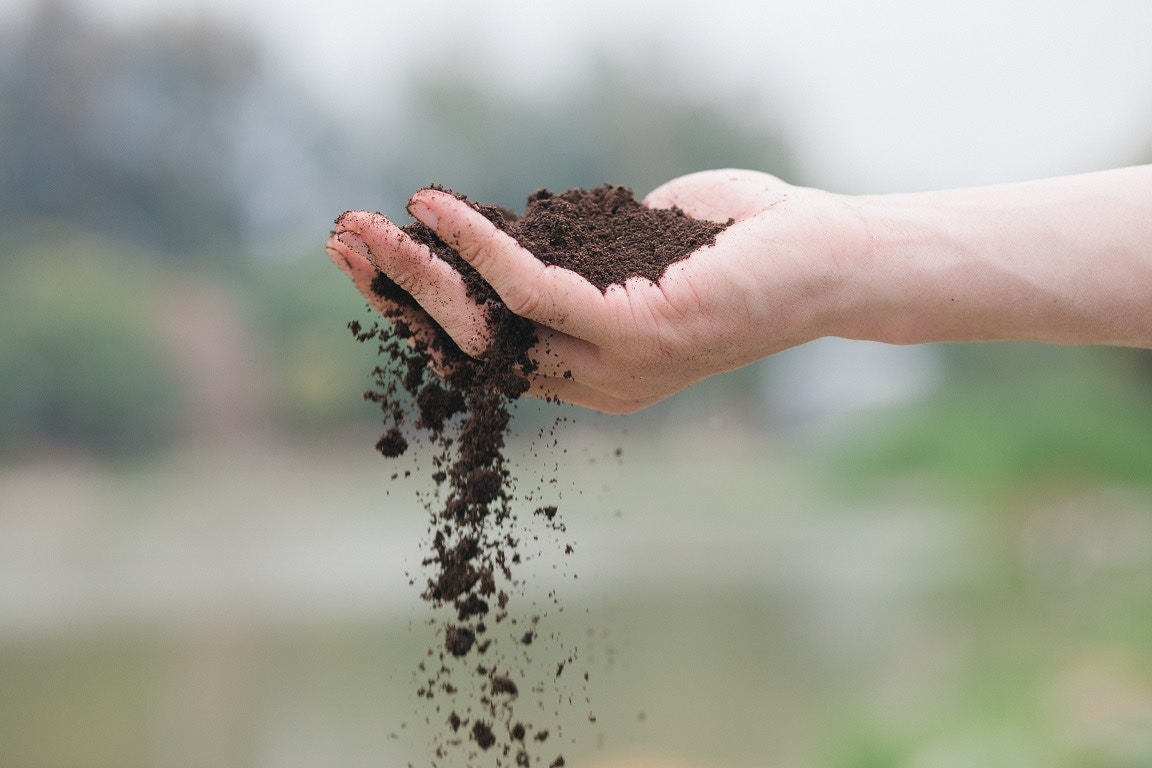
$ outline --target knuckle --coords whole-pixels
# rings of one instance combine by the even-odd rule
[[[422,284],[419,275],[415,270],[393,268],[386,275],[398,288],[410,295],[415,296],[419,293]]]
[[[460,245],[459,252],[473,267],[482,272],[489,268],[495,261],[495,243],[492,237],[476,237],[470,233],[457,239]]]
[[[539,290],[517,286],[502,298],[509,311],[522,317],[534,317],[544,303],[544,298]]]
[[[482,273],[499,263],[502,244],[499,231],[493,225],[485,226],[468,221],[461,230],[457,231],[452,239],[454,245],[461,256],[475,268]]]

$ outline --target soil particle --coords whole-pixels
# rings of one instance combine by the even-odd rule
[[[452,655],[457,657],[466,655],[475,643],[476,635],[474,631],[466,627],[454,626],[448,626],[445,633],[446,639],[445,645],[447,649]]]
[[[378,340],[380,360],[373,372],[374,386],[363,396],[381,407],[385,428],[375,448],[390,460],[406,453],[416,432],[422,432],[435,451],[429,474],[437,489],[426,504],[430,513],[430,551],[423,562],[429,572],[422,597],[435,606],[451,605],[457,621],[445,625],[443,653],[454,658],[488,650],[496,636],[478,643],[494,595],[499,607],[497,624],[506,617],[509,597],[497,582],[515,583],[510,566],[520,563],[513,510],[515,480],[504,454],[511,417],[510,404],[525,393],[537,364],[528,353],[537,340],[534,323],[509,312],[489,285],[427,227],[415,221],[402,229],[460,272],[471,298],[485,309],[491,343],[481,359],[466,356],[443,330],[435,326],[418,335],[410,320],[421,312],[411,297],[383,273],[376,273],[371,290],[396,305],[384,314],[389,323],[367,329],[355,320],[348,326],[359,341]],[[646,209],[626,187],[606,185],[591,190],[575,189],[557,195],[542,189],[529,196],[523,216],[496,206],[470,204],[546,264],[574,270],[602,291],[636,277],[657,283],[668,267],[709,244],[728,225],[692,219],[677,209]],[[453,734],[470,718],[472,740],[484,751],[498,743],[491,721],[502,718],[509,738],[521,744],[530,726],[514,718],[513,708],[519,687],[511,674],[490,676],[487,694],[463,705],[464,719],[454,711],[446,723]],[[555,531],[564,531],[554,504],[535,509]],[[452,668],[444,664],[420,691],[430,699],[440,676],[451,674]],[[508,638],[521,648],[532,643],[533,631]],[[516,765],[530,765],[531,755],[517,746]],[[545,742],[550,731],[538,728],[534,741]],[[448,737],[434,752],[460,741]],[[550,767],[564,766],[564,757],[556,757]],[[507,757],[512,748],[507,742],[500,753]],[[481,665],[473,673],[489,675]]]
[[[496,739],[490,724],[480,721],[476,721],[472,729],[472,735],[474,740],[481,749],[487,750],[496,743]]]
[[[403,454],[408,449],[408,442],[399,428],[394,426],[386,430],[375,445],[376,449],[384,456],[388,458],[394,458]]]
[[[494,696],[502,694],[512,696],[518,695],[518,688],[508,675],[493,675],[491,679],[491,692]]]

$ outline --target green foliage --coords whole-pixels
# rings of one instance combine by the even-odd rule
[[[391,187],[405,197],[416,188],[436,181],[474,199],[522,210],[527,194],[543,186],[554,190],[597,186],[606,182],[628,185],[640,196],[670,179],[689,172],[721,167],[745,167],[768,171],[797,182],[787,143],[770,125],[740,121],[743,106],[737,100],[694,101],[684,93],[677,75],[614,57],[592,58],[592,69],[584,79],[558,87],[549,95],[520,96],[454,68],[428,74],[415,92],[411,119],[397,145],[405,148],[392,159],[388,176]]]
[[[872,730],[858,726],[842,727],[834,731],[834,743],[828,747],[828,755],[820,764],[832,768],[893,768],[907,763],[910,747],[895,737],[890,737],[878,732],[879,728]]]
[[[1074,350],[1016,344],[957,347],[950,350],[952,374],[946,384],[922,402],[883,414],[862,425],[837,454],[836,466],[850,487],[891,476],[930,476],[964,495],[986,498],[1041,485],[1072,486],[1098,482],[1152,484],[1152,389],[1133,363],[1136,354],[1104,349]]]
[[[0,69],[0,212],[0,226],[10,226],[30,217],[66,218],[88,230],[157,247],[156,255],[207,256],[240,232],[239,196],[235,179],[235,118],[256,76],[249,42],[221,27],[171,25],[125,34],[91,23],[70,4],[52,2],[39,5],[26,28],[0,36],[0,45],[7,47],[11,65]]]
[[[346,324],[355,318],[367,326],[374,320],[363,300],[341,272],[331,266],[318,246],[316,258],[278,261],[252,261],[244,263],[236,279],[249,305],[266,357],[270,416],[278,425],[295,429],[325,430],[359,420],[377,418],[378,410],[359,396],[370,385],[370,372],[375,363],[376,344],[356,342]]]
[[[93,240],[55,240],[49,242],[9,245],[9,257],[0,261],[0,381],[0,452],[18,451],[46,441],[111,455],[141,454],[169,442],[181,422],[181,392],[175,369],[152,325],[160,284],[146,257],[129,255]]]

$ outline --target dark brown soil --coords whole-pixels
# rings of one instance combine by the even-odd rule
[[[483,205],[475,206],[490,220],[509,233],[544,263],[575,271],[603,291],[613,284],[622,285],[630,278],[639,276],[658,283],[668,266],[683,259],[693,251],[710,244],[727,225],[690,218],[678,209],[651,209],[642,205],[627,187],[605,185],[591,190],[574,189],[557,195],[542,189],[528,197],[524,216],[497,206]],[[499,299],[483,280],[427,228],[417,222],[405,228],[415,239],[428,244],[437,255],[455,265],[465,276],[471,290],[479,302]]]
[[[475,642],[476,638],[475,632],[469,628],[450,625],[445,628],[445,645],[448,651],[454,656],[460,657],[466,655],[471,649]]]
[[[485,307],[493,343],[482,359],[469,358],[440,330],[429,345],[412,344],[413,330],[399,312],[388,313],[389,326],[365,330],[355,321],[350,326],[358,339],[380,341],[381,363],[374,371],[375,387],[364,395],[381,405],[386,427],[376,447],[386,457],[397,457],[406,452],[414,430],[422,431],[438,450],[429,473],[439,490],[429,505],[431,552],[423,564],[431,570],[422,597],[436,605],[450,605],[456,616],[445,624],[441,663],[419,693],[428,699],[444,691],[460,692],[442,679],[453,671],[444,661],[487,653],[496,636],[483,640],[495,600],[495,622],[506,619],[508,595],[497,583],[513,583],[512,567],[521,561],[512,507],[514,479],[503,454],[510,421],[509,405],[528,389],[527,375],[537,366],[528,353],[536,339],[533,323],[510,313],[478,274],[424,225],[414,222],[403,229],[461,272],[474,300]],[[680,211],[644,208],[627,188],[607,185],[591,190],[576,189],[556,195],[541,189],[528,198],[524,216],[491,205],[476,206],[487,218],[514,237],[543,262],[576,271],[602,290],[637,276],[657,283],[668,266],[709,244],[726,225],[691,219]],[[454,710],[447,722],[446,744],[468,746],[455,734],[471,718],[471,744],[496,756],[496,766],[533,764],[523,742],[528,724],[513,713],[519,687],[510,674],[494,675],[486,664],[473,659],[469,672],[484,676],[489,684],[477,703],[456,703],[465,713],[463,719]],[[402,306],[413,306],[413,299],[382,273],[378,273],[372,290]],[[563,530],[554,505],[535,509],[555,530]],[[531,644],[534,634],[520,632],[510,638],[523,647]],[[442,359],[442,378],[430,373],[429,361]],[[543,743],[548,730],[537,728],[536,743]],[[555,756],[547,765],[563,766],[563,756]]]

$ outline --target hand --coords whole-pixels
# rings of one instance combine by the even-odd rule
[[[409,213],[434,230],[488,281],[511,311],[536,322],[539,341],[530,354],[540,365],[532,375],[530,392],[613,413],[631,412],[656,402],[708,376],[740,367],[777,351],[828,334],[844,303],[847,268],[859,254],[865,229],[844,198],[816,190],[791,186],[767,174],[728,170],[697,173],[671,181],[651,193],[643,202],[655,208],[678,206],[692,217],[719,221],[736,220],[714,242],[668,269],[658,285],[636,277],[603,293],[573,271],[545,265],[465,203],[436,190],[420,190],[409,202]],[[387,313],[397,306],[374,294],[369,286],[377,268],[417,300],[423,312],[408,309],[404,319],[418,327],[441,326],[466,354],[482,356],[489,340],[483,309],[467,296],[461,275],[378,213],[350,212],[341,217],[327,249],[373,305]]]

